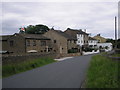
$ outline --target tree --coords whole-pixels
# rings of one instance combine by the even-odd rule
[[[46,25],[38,24],[40,25],[37,25],[33,26],[35,25],[30,25],[25,28],[25,33],[32,34],[43,34],[48,31],[49,31],[49,29]]]

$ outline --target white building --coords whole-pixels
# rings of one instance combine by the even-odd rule
[[[76,34],[77,36],[77,45],[82,46],[87,46],[88,44],[88,34],[82,31],[81,31]]]
[[[66,32],[65,30],[64,32],[69,35],[72,36],[77,39],[77,45],[82,46],[80,47],[84,46],[84,47],[88,46],[88,35],[90,35],[83,31],[82,30],[81,28],[80,30],[67,28]]]
[[[113,47],[112,43],[97,43],[97,47],[100,49],[101,47],[101,49],[105,49],[105,51],[110,51],[114,48]]]
[[[77,34],[77,45],[81,45],[80,46],[84,45],[84,38],[83,37],[85,36],[81,34]]]
[[[97,48],[97,46],[98,40],[95,39],[91,37],[89,37],[88,43],[89,47],[93,48]]]

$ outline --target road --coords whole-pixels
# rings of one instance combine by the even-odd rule
[[[18,74],[11,76],[7,78],[4,78],[2,82],[3,86],[3,88],[80,88],[83,81],[84,81],[86,73],[87,70],[89,65],[90,59],[92,55],[88,55],[84,56],[78,56],[64,60],[64,61],[57,62],[50,64],[49,64],[45,66],[34,69]]]

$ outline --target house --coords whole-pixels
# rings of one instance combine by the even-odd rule
[[[90,48],[97,48],[97,46],[98,40],[95,39],[91,37],[89,37],[88,43]]]
[[[98,43],[105,43],[106,41],[106,39],[99,34],[98,34],[92,38],[94,38],[94,39],[98,40]]]
[[[72,36],[77,39],[77,45],[81,46],[82,47],[87,47],[88,45],[88,35],[90,34],[88,34],[80,29],[81,30],[72,29],[68,28],[65,32],[67,34],[71,36]]]
[[[45,37],[50,38],[54,48],[56,51],[56,53],[62,54],[63,55],[67,54],[71,52],[71,53],[74,52],[80,52],[80,49],[76,43],[77,39],[59,30],[54,30],[52,29],[50,30],[44,34]]]
[[[8,38],[13,35],[3,35],[5,36],[0,36],[0,44],[1,46],[0,53],[7,53],[7,51],[9,47],[8,43],[7,42]]]
[[[0,36],[3,38],[0,40],[2,43],[2,52],[6,52],[7,51],[8,53],[17,54],[34,53],[32,52],[42,53],[51,52],[51,48],[52,48],[51,44],[51,40],[50,39],[45,37],[46,36],[41,35],[31,34],[19,34],[15,33],[15,34],[7,36]]]

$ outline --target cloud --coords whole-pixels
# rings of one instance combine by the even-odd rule
[[[60,29],[64,31],[67,28],[83,29],[87,29],[88,32],[93,33],[93,35],[97,34],[98,32],[103,34],[103,36],[113,38],[114,22],[114,16],[118,15],[117,14],[117,3],[115,2],[99,2],[101,3],[95,2],[59,2],[61,3],[55,2],[31,2],[4,2],[2,6],[2,11],[3,17],[2,21],[3,27],[3,34],[14,34],[12,33],[18,32],[18,28],[22,26],[34,25],[39,24],[44,24],[50,27],[50,29],[53,25],[55,28],[56,29]],[[109,32],[108,34],[106,33]],[[8,32],[9,30],[9,33]]]
[[[120,0],[11,0],[13,1],[9,0],[2,0],[2,2],[118,2]]]

